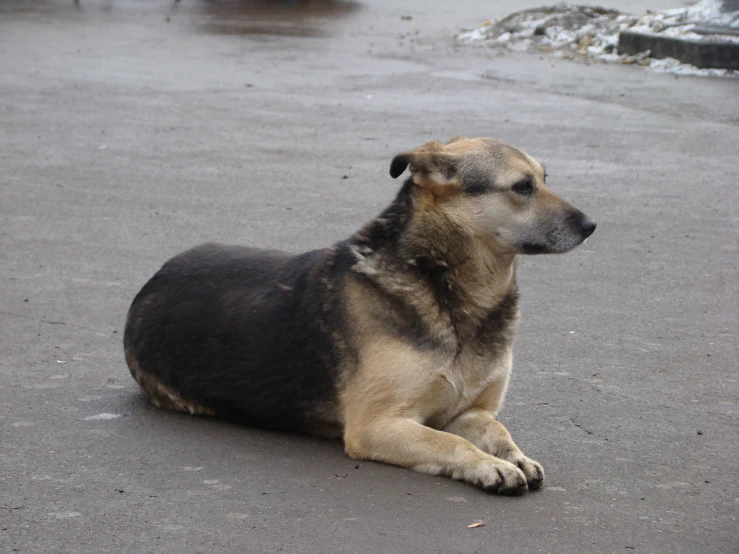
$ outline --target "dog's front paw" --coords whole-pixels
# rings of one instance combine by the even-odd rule
[[[544,471],[541,465],[537,462],[521,454],[511,456],[507,459],[524,473],[529,490],[536,490],[542,487],[544,482]]]
[[[470,480],[488,492],[509,496],[518,496],[528,491],[527,479],[523,472],[513,464],[503,460],[485,462],[475,471],[476,475]]]

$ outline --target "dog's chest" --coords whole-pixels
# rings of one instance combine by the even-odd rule
[[[493,355],[483,356],[470,352],[463,352],[454,360],[438,369],[437,377],[442,383],[444,394],[440,395],[441,402],[430,416],[428,422],[431,426],[441,428],[459,414],[469,408],[485,393],[486,399],[486,408],[495,411],[500,407],[512,367],[512,348],[508,347]],[[496,394],[487,395],[491,391],[500,391]]]

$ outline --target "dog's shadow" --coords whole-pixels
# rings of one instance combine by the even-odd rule
[[[129,429],[126,433],[130,440],[145,442],[152,457],[166,460],[172,467],[203,468],[203,475],[217,473],[220,478],[240,480],[245,491],[259,490],[259,494],[285,493],[291,490],[309,487],[324,491],[384,496],[446,498],[450,496],[480,497],[505,501],[505,497],[493,496],[465,483],[438,476],[425,475],[408,469],[376,462],[352,459],[345,454],[343,440],[315,437],[302,434],[261,429],[237,424],[214,417],[191,415],[155,408],[134,385],[122,395],[119,410],[124,412]]]
[[[173,445],[186,443],[191,454],[182,464],[191,465],[199,461],[195,457],[205,463],[241,461],[242,469],[254,469],[262,467],[272,470],[285,465],[287,470],[295,470],[305,477],[312,475],[334,477],[334,472],[343,475],[350,469],[355,470],[369,462],[352,460],[345,454],[342,440],[316,437],[297,433],[283,432],[240,425],[216,417],[193,415],[160,409],[152,405],[141,391],[132,386],[122,397],[122,410],[131,424],[141,435],[142,440],[155,442],[158,448],[168,448]],[[166,442],[157,440],[157,436],[166,438]],[[372,462],[372,466],[383,466]]]

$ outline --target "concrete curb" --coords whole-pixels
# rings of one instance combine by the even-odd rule
[[[627,30],[620,33],[618,45],[618,54],[634,55],[649,50],[651,57],[659,59],[669,57],[674,58],[682,62],[691,64],[699,68],[739,69],[739,43],[720,41],[714,41],[688,40],[681,38],[642,33]]]

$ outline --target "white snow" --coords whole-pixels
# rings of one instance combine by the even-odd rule
[[[721,12],[721,0],[704,0],[688,8],[667,10],[646,15],[640,18],[633,27],[634,31],[649,33],[653,33],[690,39],[700,39],[704,41],[718,40],[739,43],[739,36],[733,35],[702,35],[692,31],[697,25],[702,27],[721,26],[730,27],[734,29],[739,29],[739,12]]]
[[[739,30],[739,11],[721,12],[721,0],[703,0],[691,7],[653,12],[638,16],[598,7],[563,4],[517,12],[502,19],[486,22],[483,27],[457,35],[457,40],[462,43],[471,44],[480,43],[519,51],[552,52],[559,56],[574,59],[581,58],[613,63],[637,64],[657,71],[685,75],[718,76],[734,76],[732,70],[716,69],[700,69],[670,58],[662,60],[653,59],[646,53],[634,56],[617,55],[618,34],[623,30],[631,29],[639,32],[680,37],[684,39],[699,39],[704,42],[709,41],[739,42],[739,36],[722,34],[699,34],[693,31],[696,27],[707,28],[719,25]]]
[[[651,59],[648,68],[657,72],[671,73],[677,75],[687,75],[710,76],[720,77],[727,76],[727,70],[719,69],[701,69],[691,65],[683,63],[676,59],[672,58],[666,58],[662,59]]]
[[[86,417],[83,419],[87,421],[96,420],[110,420],[115,419],[121,417],[121,414],[105,413],[95,415]]]

